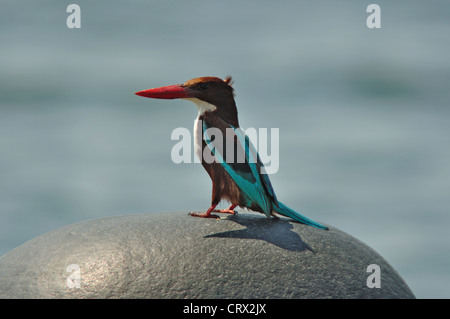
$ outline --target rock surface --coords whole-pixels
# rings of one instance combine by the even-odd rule
[[[357,239],[333,227],[328,232],[284,219],[269,219],[260,214],[244,212],[235,216],[222,214],[220,220],[189,217],[186,212],[175,212],[120,216],[86,221],[64,227],[37,237],[12,250],[0,258],[0,298],[274,298],[414,298],[413,294],[401,277],[379,254]],[[373,264],[380,266],[380,288],[368,288],[367,281],[372,272],[367,272],[367,267]]]

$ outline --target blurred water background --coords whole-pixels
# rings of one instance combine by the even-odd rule
[[[37,235],[78,221],[109,216],[164,211],[206,209],[210,203],[211,182],[200,164],[173,164],[170,155],[175,142],[169,138],[176,127],[192,128],[197,110],[193,104],[183,101],[157,101],[135,96],[132,92],[158,86],[180,83],[197,76],[233,76],[241,127],[280,128],[280,169],[270,177],[279,199],[308,216],[339,228],[367,243],[394,266],[419,298],[450,298],[450,108],[450,1],[377,1],[381,8],[381,29],[369,29],[366,25],[368,1],[86,1],[31,1],[1,0],[0,8],[0,256]],[[73,2],[81,6],[81,29],[68,29],[66,7]]]

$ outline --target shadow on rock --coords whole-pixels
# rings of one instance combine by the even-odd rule
[[[204,238],[209,238],[213,237],[224,238],[253,239],[266,241],[266,242],[286,250],[302,252],[303,251],[308,250],[314,253],[316,252],[306,243],[305,243],[297,233],[293,231],[293,227],[290,221],[278,218],[270,218],[240,215],[231,215],[223,221],[232,221],[247,228],[244,229],[228,231],[204,236]]]

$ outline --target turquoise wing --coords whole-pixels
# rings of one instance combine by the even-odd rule
[[[216,128],[209,127],[207,121],[203,121],[203,137],[208,147],[215,158],[216,162],[222,166],[236,184],[247,199],[247,206],[250,207],[254,204],[258,205],[268,217],[272,210],[272,204],[278,205],[278,203],[269,178],[267,174],[262,173],[264,168],[263,164],[260,159],[258,154],[249,139],[240,128],[236,128],[230,125],[227,129],[232,131],[233,135],[228,135],[227,138],[232,137],[236,144],[233,151],[238,154],[243,154],[240,160],[226,160],[229,158],[224,158],[223,145],[227,144],[224,136],[221,143],[215,143],[216,137],[214,133]],[[211,138],[214,134],[214,139]]]

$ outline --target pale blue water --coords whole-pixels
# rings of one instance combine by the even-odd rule
[[[42,233],[82,220],[117,215],[162,211],[206,209],[210,202],[210,180],[199,164],[175,165],[170,158],[172,130],[178,127],[192,128],[197,108],[185,101],[154,101],[135,96],[132,92],[157,86],[179,83],[194,77],[206,75],[234,77],[241,127],[280,128],[280,169],[271,179],[279,199],[310,217],[338,227],[370,245],[394,266],[419,298],[450,298],[450,213],[450,1],[377,1],[382,11],[382,29],[370,30],[365,26],[367,2],[362,1],[171,1],[75,1],[82,9],[81,30],[69,30],[66,26],[66,2],[1,0],[0,12],[0,255]]]

